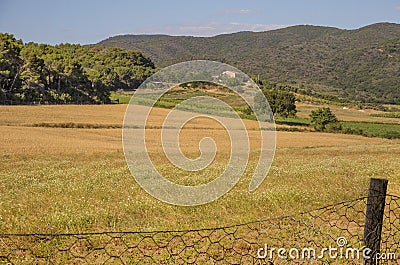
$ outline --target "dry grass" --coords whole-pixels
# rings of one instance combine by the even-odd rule
[[[165,204],[156,200],[141,189],[130,174],[125,162],[122,150],[121,129],[91,129],[32,127],[34,123],[50,123],[121,124],[126,105],[106,105],[102,106],[24,106],[0,107],[0,132],[2,144],[0,148],[0,232],[64,232],[118,230],[175,229],[219,226],[303,211],[365,195],[370,177],[381,177],[390,179],[389,193],[400,195],[400,176],[397,171],[400,166],[400,140],[390,140],[348,135],[301,132],[278,132],[277,142],[278,146],[273,165],[263,184],[253,194],[247,191],[258,150],[253,148],[248,169],[236,187],[218,201],[198,207],[180,207]],[[222,130],[208,130],[216,125],[204,118],[188,125],[182,134],[185,154],[195,156],[198,152],[198,140],[211,132],[221,151],[226,152],[230,146],[226,143],[226,133]],[[161,162],[159,167],[179,182],[184,176],[169,165]],[[159,119],[167,113],[167,109],[156,109],[150,125],[159,127]],[[210,178],[224,166],[224,156],[215,161],[215,171],[206,171],[204,177]],[[157,153],[157,130],[152,128],[148,139],[152,141],[153,155]],[[259,136],[259,131],[249,130],[250,137],[254,142]],[[250,129],[255,124],[251,121],[246,121]],[[155,160],[162,161],[160,157],[155,156]]]
[[[27,106],[1,106],[0,109],[1,114],[0,121],[0,125],[29,125],[43,123],[66,123],[101,124],[122,124],[123,119],[126,107],[126,105],[114,104],[116,105],[49,105]]]

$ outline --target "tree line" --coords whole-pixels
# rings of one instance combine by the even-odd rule
[[[12,34],[0,33],[0,100],[12,100],[24,102],[37,102],[60,103],[76,102],[105,103],[109,102],[110,91],[121,89],[127,90],[136,88],[148,77],[154,72],[155,66],[149,58],[137,51],[131,51],[118,48],[95,46],[83,46],[76,44],[65,44],[55,45],[39,44],[31,42],[24,44],[21,40],[17,40]]]

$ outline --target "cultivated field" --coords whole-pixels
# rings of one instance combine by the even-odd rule
[[[82,106],[67,105],[63,106],[0,106],[0,132],[1,137],[0,158],[0,233],[39,233],[137,230],[184,229],[192,228],[215,227],[295,213],[366,195],[369,177],[389,178],[389,193],[400,196],[400,141],[351,135],[305,132],[288,132],[278,131],[275,159],[268,176],[260,187],[253,193],[248,193],[248,186],[259,150],[254,143],[247,172],[230,192],[215,202],[198,207],[181,207],[165,204],[153,198],[140,188],[131,175],[126,165],[122,148],[121,128],[126,105],[96,105]],[[160,123],[159,119],[166,115],[168,109],[155,109],[149,127],[150,152],[159,169],[168,174],[170,178],[179,183],[201,183],[205,179],[211,180],[225,166],[227,149],[226,134],[222,129],[217,131],[206,129],[218,125],[205,119],[187,125],[182,132],[183,151],[190,157],[198,155],[198,140],[203,136],[209,136],[210,131],[222,153],[214,162],[212,170],[205,171],[196,176],[186,175],[170,166],[159,152],[157,127]],[[339,118],[347,117],[353,121],[371,119],[382,122],[388,119],[368,116],[363,112],[348,112],[338,113]],[[249,130],[250,139],[255,143],[260,134],[257,130]],[[310,107],[301,105],[299,116],[306,115]],[[253,122],[247,120],[246,125],[252,128]]]
[[[391,123],[400,124],[400,118],[390,118],[374,117],[374,115],[379,114],[383,114],[384,112],[376,110],[370,109],[358,109],[354,107],[346,107],[330,105],[327,105],[337,116],[339,120],[346,121],[368,122],[385,123]],[[301,118],[309,118],[309,114],[312,112],[310,111],[318,108],[322,105],[315,105],[303,103],[297,103],[296,106],[298,110],[297,116]]]

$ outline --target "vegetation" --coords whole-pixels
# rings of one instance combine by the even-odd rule
[[[319,105],[311,105],[300,104],[299,116],[292,114],[298,111],[295,104],[295,97],[291,92],[287,92],[274,89],[270,90],[262,89],[268,99],[271,108],[274,112],[274,118],[277,125],[277,130],[284,131],[310,131],[312,127],[315,131],[339,133],[360,135],[370,137],[379,137],[391,139],[400,138],[400,124],[396,123],[396,118],[387,119],[382,119],[381,116],[389,113],[374,111],[372,114],[364,113],[364,110],[345,110],[341,107],[332,105],[328,107],[319,107]],[[161,108],[171,109],[187,98],[191,98],[195,96],[208,96],[220,99],[234,108],[241,118],[255,120],[254,114],[243,100],[235,93],[223,87],[210,83],[188,83],[174,88],[167,93],[156,102],[155,106]],[[132,96],[132,92],[126,92],[120,91],[111,93],[111,99],[117,100],[121,103],[127,104]],[[219,112],[223,117],[225,112],[217,106],[200,106],[197,110],[202,111]],[[256,94],[255,103],[255,108],[268,110],[266,105],[262,105]],[[340,115],[340,120],[332,110],[333,107]],[[53,126],[52,124],[46,124],[42,126],[48,127]],[[82,126],[74,124],[65,126]],[[62,125],[53,125],[62,127]]]
[[[119,103],[120,104],[128,104],[133,94],[133,92],[121,91],[112,91],[110,94],[110,99]]]
[[[264,93],[267,100],[274,115],[278,115],[284,117],[291,117],[295,116],[297,112],[295,102],[295,98],[294,94],[289,92],[273,89],[271,90],[264,90],[263,93]]]
[[[291,127],[297,126],[301,126],[306,127],[310,126],[311,121],[308,119],[296,117],[276,117],[275,119],[275,123],[277,124],[284,125],[293,126]]]
[[[248,187],[252,172],[257,162],[257,131],[249,129],[249,133],[252,149],[248,169],[236,187],[216,202],[198,207],[180,207],[164,204],[145,193],[135,181],[127,168],[122,149],[121,128],[126,105],[114,104],[110,105],[83,105],[1,106],[0,130],[3,140],[0,150],[0,229],[2,233],[34,233],[115,231],[173,230],[217,227],[305,211],[334,203],[365,196],[368,189],[368,180],[372,177],[384,177],[389,179],[389,194],[399,195],[400,140],[361,137],[356,135],[277,131],[277,149],[272,167],[264,182],[255,192],[249,193]],[[212,137],[219,148],[212,168],[197,175],[185,173],[171,166],[160,151],[159,136],[154,129],[149,130],[149,154],[161,172],[166,173],[171,180],[183,184],[198,183],[213,179],[218,171],[225,166],[224,161],[228,157],[229,142],[222,130],[208,130],[217,124],[205,119],[194,121],[183,129],[180,136],[182,151],[190,157],[195,157],[199,153],[198,140],[206,136]],[[149,124],[153,128],[160,128],[168,109],[156,109],[151,114]],[[70,124],[79,124],[65,128],[45,126],[49,124]],[[245,121],[247,126],[252,127],[253,121]],[[34,124],[44,124],[35,128]],[[114,128],[109,125],[120,126]]]
[[[231,34],[226,34],[208,38],[200,37],[156,35],[145,36],[141,35],[126,35],[109,38],[98,44],[107,46],[138,50],[148,54],[157,65],[164,66],[183,61],[195,59],[209,59],[228,63],[259,79],[282,84],[287,84],[298,89],[299,93],[316,94],[335,101],[343,101],[400,104],[400,92],[398,88],[400,67],[400,24],[380,23],[353,30],[343,30],[335,28],[310,26],[295,26],[277,30],[264,32],[242,32]]]
[[[299,109],[298,115],[288,114],[291,109],[297,112],[298,109],[294,103],[294,97],[292,93],[273,89],[273,90],[262,89],[268,99],[272,110],[275,111],[274,115],[275,122],[279,131],[310,131],[312,127],[315,131],[339,133],[360,135],[368,137],[378,137],[390,139],[400,138],[400,125],[395,117],[383,119],[381,115],[388,114],[385,112],[373,110],[345,109],[339,106],[331,105],[322,108],[318,105],[298,103]],[[167,93],[156,102],[155,106],[161,108],[171,109],[187,98],[191,98],[195,96],[208,96],[220,99],[232,107],[239,115],[242,119],[256,120],[254,114],[243,100],[233,92],[223,87],[210,83],[193,84],[188,83],[174,88]],[[126,92],[120,91],[111,93],[112,100],[118,100],[122,103],[127,104],[132,96],[132,92]],[[198,106],[196,109],[202,112],[208,111],[213,113],[218,112],[224,117],[225,110],[217,106]],[[256,108],[268,110],[267,106],[263,106],[256,95],[255,102]],[[271,100],[271,97],[291,100]],[[336,116],[336,112],[340,114],[340,119]],[[50,123],[42,126],[51,127]],[[74,124],[65,126],[82,126]],[[331,109],[334,108],[335,114]]]
[[[389,179],[389,193],[400,194],[398,169],[400,165],[400,127],[395,113],[386,119],[381,112],[346,111],[337,106],[319,109],[320,105],[295,105],[295,93],[324,98],[340,103],[355,98],[360,101],[397,102],[399,90],[394,88],[398,64],[398,26],[391,24],[380,24],[353,31],[344,31],[332,28],[301,26],[277,31],[258,33],[245,32],[206,38],[156,36],[126,37],[123,43],[153,49],[157,43],[159,49],[166,49],[166,53],[157,51],[165,63],[186,58],[201,58],[232,62],[270,82],[261,82],[263,90],[276,116],[278,138],[276,155],[270,173],[262,185],[253,193],[248,193],[248,185],[258,161],[260,132],[247,105],[233,93],[214,85],[185,84],[166,94],[156,105],[148,120],[148,153],[160,172],[165,173],[171,181],[185,185],[193,185],[211,181],[225,168],[230,146],[226,132],[208,119],[190,121],[181,131],[182,151],[190,158],[199,157],[199,139],[212,136],[219,150],[211,167],[200,172],[188,173],[171,166],[162,152],[161,136],[156,129],[161,128],[169,108],[194,95],[208,95],[221,99],[234,108],[246,121],[251,149],[248,167],[243,177],[234,189],[217,201],[203,206],[187,208],[163,204],[145,193],[134,180],[126,166],[121,142],[121,128],[126,105],[44,106],[1,106],[0,129],[3,140],[0,149],[0,225],[2,233],[35,233],[178,229],[189,229],[221,226],[290,214],[366,195],[368,178],[381,176]],[[24,44],[8,34],[1,34],[0,51],[0,99],[47,102],[71,102],[76,101],[105,102],[110,98],[126,104],[132,94],[116,90],[134,88],[155,69],[153,63],[139,52],[99,46]],[[310,131],[311,124],[318,131],[338,131],[338,135]],[[310,89],[305,88],[305,82],[310,82]],[[182,57],[172,57],[181,51]]]
[[[353,102],[352,100],[348,99],[341,98],[337,96],[330,94],[325,93],[321,93],[299,85],[292,85],[285,83],[281,83],[270,81],[259,81],[259,84],[262,88],[267,89],[271,89],[290,92],[302,95],[311,97],[315,99],[318,99],[323,100],[327,102],[341,104],[346,104]]]
[[[153,72],[154,66],[152,62],[138,51],[127,51],[119,48],[87,47],[78,45],[64,44],[54,46],[42,44],[31,43],[23,44],[21,40],[16,40],[13,35],[0,33],[0,100],[13,100],[25,102],[44,102],[57,103],[80,102],[103,103],[109,102],[110,91],[114,91],[118,89],[134,89]]]
[[[387,113],[379,113],[371,114],[372,117],[376,117],[393,118],[400,119],[400,112],[391,112]]]
[[[390,139],[400,138],[400,124],[381,123],[361,122],[343,122],[343,128],[342,132],[349,134],[356,134],[365,136],[370,137],[380,137]]]
[[[248,192],[248,185],[257,165],[260,151],[259,139],[264,132],[260,132],[254,114],[236,94],[223,87],[199,82],[189,83],[176,87],[162,97],[151,112],[146,125],[146,141],[147,153],[158,170],[170,180],[181,185],[197,185],[212,181],[224,170],[230,157],[230,137],[219,123],[207,118],[192,119],[181,128],[179,135],[180,149],[188,158],[195,159],[200,155],[199,142],[205,137],[212,137],[217,148],[217,153],[210,166],[198,172],[187,172],[170,164],[163,151],[160,129],[171,108],[188,98],[206,95],[221,99],[244,117],[251,150],[246,170],[239,182],[230,192],[215,202],[195,207],[179,207],[162,203],[149,195],[135,182],[126,165],[122,147],[121,131],[126,105],[81,105],[1,106],[0,127],[2,142],[0,149],[0,233],[72,233],[81,232],[174,230],[219,227],[306,211],[330,204],[365,196],[369,177],[383,177],[389,179],[389,194],[400,195],[400,177],[397,173],[400,166],[400,124],[398,112],[386,113],[378,111],[343,108],[337,105],[295,104],[296,97],[319,98],[325,102],[348,103],[356,94],[358,102],[374,100],[373,107],[385,102],[398,102],[398,91],[391,89],[396,76],[384,81],[386,73],[391,74],[398,65],[388,65],[386,60],[398,60],[398,37],[388,42],[386,37],[396,33],[397,26],[377,25],[389,29],[379,33],[374,26],[346,33],[337,29],[317,27],[296,27],[296,35],[290,29],[261,34],[272,38],[259,38],[255,45],[271,47],[260,51],[274,56],[275,65],[267,74],[273,81],[264,82],[257,79],[274,113],[277,126],[277,150],[269,174],[261,186],[253,193]],[[155,69],[153,63],[139,52],[99,46],[24,44],[8,34],[0,34],[0,99],[60,103],[79,101],[99,103],[115,100],[124,104],[128,103],[135,88]],[[95,248],[102,235],[95,234],[95,241],[74,240],[67,252],[63,242],[53,238],[62,255],[53,260],[56,264],[69,251],[75,255],[80,249]],[[345,56],[334,65],[316,66],[315,62],[330,63],[324,56],[330,56],[332,49],[345,40],[351,46],[354,35],[360,40],[361,46],[353,51],[342,46],[338,56]],[[252,38],[260,33],[247,32],[214,37],[227,42],[228,50],[221,49],[223,53],[229,52],[230,38],[240,47],[244,35]],[[137,44],[167,41],[175,41],[175,37],[157,35],[134,37]],[[30,248],[46,257],[52,246],[31,243]],[[370,46],[364,46],[375,33],[382,39]],[[371,64],[373,60],[381,69],[366,70],[362,67]],[[366,61],[357,66],[350,65],[354,56]],[[270,111],[257,96],[255,100],[258,108]],[[128,244],[118,236],[114,252],[118,253],[120,244]],[[274,48],[291,56],[282,58],[272,52]],[[146,240],[140,240],[140,249],[149,248],[154,241],[147,245]],[[303,50],[311,57],[295,60]],[[256,74],[266,64],[262,62],[253,68]],[[367,70],[376,82],[368,84]],[[210,39],[184,37],[185,41]],[[332,81],[335,75],[344,79],[336,83]],[[107,245],[116,239],[106,236]],[[210,110],[223,110],[218,106],[210,106]],[[379,60],[381,51],[389,56]],[[182,57],[199,52],[193,49]],[[108,246],[101,251],[110,255]],[[304,82],[309,82],[311,89],[305,88]],[[160,240],[160,233],[153,233],[154,237]],[[354,77],[357,83],[346,84]],[[240,59],[246,68],[250,63]],[[378,88],[376,92],[370,93],[370,88]],[[255,50],[251,56],[260,56]],[[213,237],[206,232],[205,237]],[[319,132],[337,132],[332,134]]]
[[[264,90],[258,94],[254,98],[254,105],[255,109],[261,113],[268,114],[272,114],[276,117],[280,116],[281,117],[294,117],[296,114],[295,96],[291,93],[274,89],[270,90]],[[252,114],[250,107],[248,107],[244,113],[251,116]],[[267,99],[268,105],[265,101],[265,97]]]
[[[311,119],[311,124],[316,131],[340,131],[341,129],[341,125],[335,114],[329,109],[331,108],[319,108],[316,110],[312,111],[310,115]]]

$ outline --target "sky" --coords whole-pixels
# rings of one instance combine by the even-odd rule
[[[158,34],[204,36],[210,36],[241,31],[260,31],[271,30],[294,25],[315,25],[336,27],[344,29],[354,29],[378,22],[400,23],[400,0],[292,0],[199,0],[195,1],[172,0],[168,1],[154,0],[133,0],[129,1],[117,0],[108,1],[102,0],[69,0],[65,1],[49,0],[0,0],[0,32],[12,33],[17,39],[21,39],[25,42],[31,41],[41,43],[55,44],[62,43],[76,43],[87,44],[96,43],[108,37],[123,34]]]

